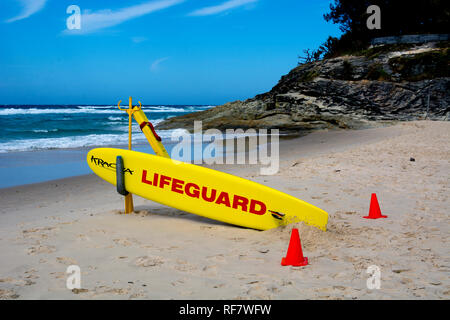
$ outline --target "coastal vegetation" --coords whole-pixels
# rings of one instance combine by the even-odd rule
[[[324,14],[324,20],[338,25],[342,34],[339,38],[330,36],[320,47],[314,50],[308,49],[304,51],[304,56],[299,56],[299,63],[306,63],[320,60],[324,58],[332,58],[345,55],[376,54],[386,50],[402,50],[411,46],[407,44],[400,44],[381,49],[369,49],[371,39],[378,37],[438,33],[447,33],[450,17],[450,10],[447,1],[435,0],[408,1],[404,0],[335,0],[334,4],[330,4],[330,11]],[[366,10],[371,4],[379,7],[381,11],[381,29],[368,29],[366,23],[370,15]]]

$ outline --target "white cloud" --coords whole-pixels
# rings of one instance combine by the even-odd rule
[[[221,13],[225,11],[229,10],[246,5],[247,4],[254,3],[258,1],[259,0],[229,0],[219,5],[206,7],[199,9],[194,11],[189,14],[191,16],[202,16],[213,15]]]
[[[28,18],[29,17],[35,13],[41,10],[45,5],[47,1],[48,0],[17,0],[21,3],[22,7],[22,10],[19,15],[16,16],[5,21],[6,23],[10,23],[16,21]]]
[[[150,68],[151,71],[153,72],[157,71],[160,64],[165,61],[169,59],[169,57],[166,57],[162,58],[155,60],[152,64]]]
[[[66,33],[71,34],[80,34],[91,33],[106,28],[117,25],[131,19],[146,15],[150,13],[176,5],[185,1],[186,0],[162,0],[158,1],[154,1],[142,3],[142,4],[124,8],[113,11],[109,9],[97,11],[96,12],[84,11],[81,17],[81,30],[65,30]]]

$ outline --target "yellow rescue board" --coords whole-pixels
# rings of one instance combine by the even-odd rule
[[[170,157],[164,147],[159,137],[159,141],[156,137],[156,133],[154,132],[153,125],[151,125],[145,114],[142,110],[136,110],[136,108],[135,107],[133,114],[132,114],[138,124],[147,123],[149,124],[140,128],[146,137],[153,150],[155,151],[156,155],[163,157],[170,158]]]
[[[227,223],[260,230],[265,230],[295,222],[303,221],[325,231],[329,215],[324,211],[308,203],[289,195],[261,184],[222,172],[166,158],[128,150],[109,148],[98,148],[90,151],[87,156],[88,164],[95,174],[111,184],[116,185],[116,162],[117,156],[121,156],[124,164],[124,173],[125,187],[128,192],[159,203],[184,211]],[[285,216],[280,220],[275,217],[281,214]]]

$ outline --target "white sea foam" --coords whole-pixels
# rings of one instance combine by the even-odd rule
[[[127,119],[124,117],[115,117],[111,116],[107,118],[109,119],[107,120],[114,121],[122,121]]]
[[[125,124],[125,122],[119,124],[118,122],[107,122],[107,124],[111,126],[114,130],[118,130],[126,132],[128,132],[128,120]],[[138,133],[138,135],[141,131],[138,124],[133,120],[132,128],[132,132],[134,133]],[[157,119],[149,121],[155,126],[159,123],[163,121],[165,119]],[[113,117],[110,117],[107,119],[112,120]]]
[[[0,143],[0,153],[19,151],[27,151],[47,149],[53,149],[76,148],[94,146],[126,145],[128,142],[128,136],[127,132],[122,134],[94,134],[82,136],[77,136],[54,138],[26,139],[28,140],[12,140],[4,143]],[[137,135],[137,134],[133,136],[133,143],[146,143],[146,138],[143,134]],[[158,134],[163,138],[170,138],[172,130],[159,131]]]
[[[73,148],[92,146],[103,146],[121,144],[127,144],[128,140],[128,118],[125,112],[118,110],[116,106],[74,106],[65,107],[59,106],[53,106],[37,107],[33,106],[28,108],[16,106],[0,107],[0,120],[5,117],[17,115],[36,115],[36,124],[26,129],[22,129],[24,133],[35,133],[33,139],[15,139],[11,135],[10,140],[0,144],[0,152],[6,152],[48,149]],[[212,106],[162,106],[147,106],[143,108],[151,122],[155,126],[168,117],[162,113],[187,113],[205,109]],[[69,136],[40,138],[46,134],[62,130],[54,127],[48,128],[46,123],[43,123],[43,118],[38,116],[43,114],[60,114],[54,118],[61,122],[61,128],[65,128],[67,122],[61,120],[74,121],[66,131],[80,132],[78,136]],[[98,122],[101,129],[106,129],[110,130],[110,134],[96,134],[92,131],[92,125],[84,128],[84,122],[79,120],[80,116],[76,117],[72,114],[79,114],[83,115],[83,119],[91,119],[90,121]],[[139,143],[147,141],[142,133],[135,121],[133,121],[133,140]],[[158,134],[166,140],[171,138],[172,129],[164,131],[158,130]],[[13,122],[10,127],[15,129],[11,130],[7,127],[4,131],[13,131],[16,138],[19,133],[21,126],[16,127]],[[90,117],[89,114],[104,114],[104,117]],[[22,117],[11,121],[22,121]],[[5,137],[6,140],[10,139]]]
[[[148,106],[143,108],[144,112],[146,111],[149,112],[166,112],[171,113],[195,111],[194,107],[187,107],[189,106],[184,107],[180,107],[162,106]]]
[[[44,129],[35,129],[31,131],[34,131],[32,132],[39,133],[43,133],[56,132],[59,130],[57,129],[52,129],[48,130]]]
[[[76,106],[79,108],[87,108],[91,109],[89,108],[105,109],[118,109],[117,106]]]
[[[78,148],[79,147],[111,145],[126,144],[128,137],[126,134],[108,134],[98,135],[92,134],[94,135],[68,137],[35,139],[23,140],[14,140],[4,143],[0,143],[0,152],[22,151],[26,151],[44,149]],[[132,140],[137,142],[142,139],[137,137]]]
[[[124,112],[115,107],[95,106],[81,106],[74,108],[14,108],[0,108],[0,116],[17,115],[25,115],[48,114],[81,114],[85,113],[90,114],[120,114]],[[193,106],[181,107],[159,106],[149,106],[143,108],[144,112],[156,113],[160,113],[165,112],[171,113],[192,112],[196,110],[202,110],[207,108],[205,107],[199,107]]]
[[[149,121],[155,126],[161,122],[165,120],[163,119],[157,119]]]
[[[15,115],[26,115],[49,114],[84,114],[82,113],[100,114],[123,113],[119,110],[112,110],[92,108],[50,108],[46,109],[32,108],[27,109],[13,108],[8,108],[6,109],[0,109],[0,116]]]

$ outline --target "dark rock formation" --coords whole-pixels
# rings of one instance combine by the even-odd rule
[[[276,86],[269,92],[243,102],[239,101],[233,102],[204,111],[169,119],[159,124],[158,129],[186,128],[193,129],[193,120],[203,120],[203,129],[214,128],[222,129],[233,128],[279,128],[284,131],[339,127],[344,128],[356,128],[365,126],[371,121],[414,120],[419,119],[446,120],[450,118],[449,100],[450,78],[449,53],[448,48],[439,48],[430,43],[419,47],[412,47],[398,51],[389,50],[377,47],[370,49],[358,56],[347,56],[300,65],[282,78]]]

